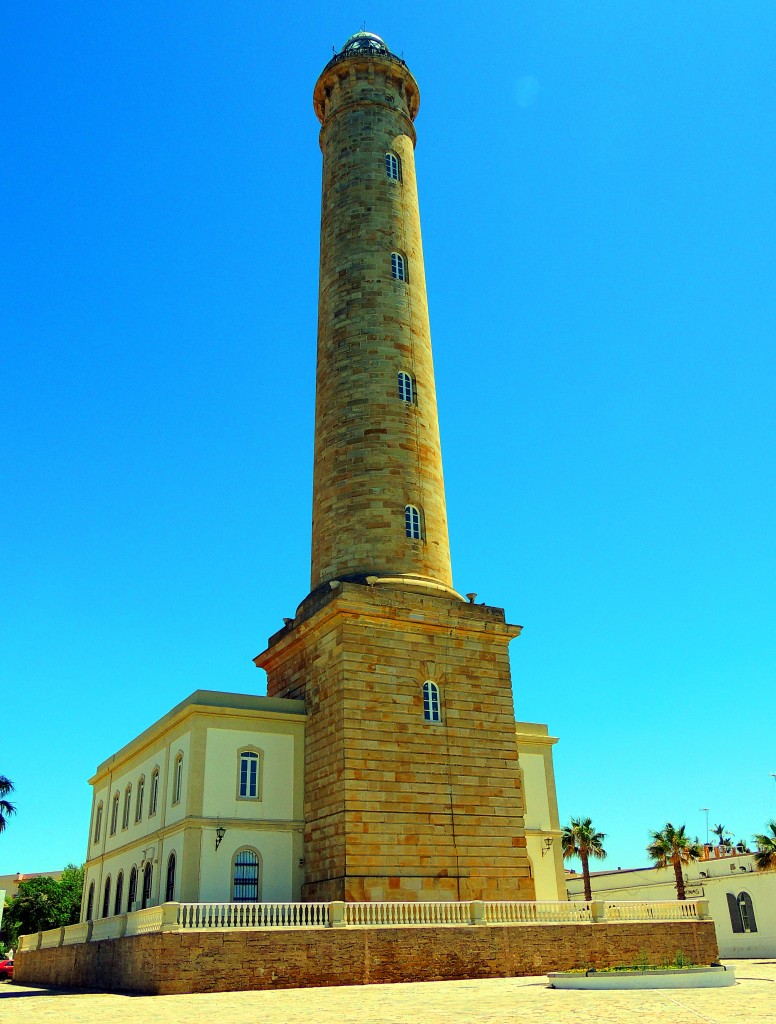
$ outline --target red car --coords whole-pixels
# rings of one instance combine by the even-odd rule
[[[13,974],[14,964],[13,960],[5,959],[0,960],[0,980],[9,980],[13,978]]]

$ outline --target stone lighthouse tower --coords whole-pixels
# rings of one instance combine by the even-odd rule
[[[359,31],[325,67],[314,89],[314,108],[320,121],[323,165],[311,590],[292,619],[255,661],[268,672],[268,695],[305,699],[307,711],[305,750],[305,898],[310,900],[531,899],[534,893],[526,847],[508,649],[521,628],[507,624],[502,609],[468,603],[453,590],[414,158],[419,89],[407,66],[374,34]]]

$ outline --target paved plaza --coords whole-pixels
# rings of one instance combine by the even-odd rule
[[[714,990],[619,992],[598,993],[558,991],[548,988],[547,978],[523,978],[213,994],[154,996],[136,996],[65,991],[0,984],[0,1021],[16,1024],[212,1024],[217,1020],[229,1024],[385,1024],[591,1024],[630,1024],[641,1021],[659,1024],[776,1024],[776,960],[733,961],[738,981],[734,987]]]

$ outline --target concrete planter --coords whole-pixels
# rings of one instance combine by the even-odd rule
[[[586,974],[569,972],[553,972],[549,974],[550,986],[559,989],[585,989],[589,990],[695,988],[729,987],[735,984],[735,976],[733,967],[715,966],[676,969],[617,971],[594,971]]]

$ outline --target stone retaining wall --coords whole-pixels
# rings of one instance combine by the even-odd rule
[[[653,964],[673,960],[678,950],[696,964],[711,964],[718,955],[713,921],[658,923],[615,923],[465,927],[420,927],[182,932],[142,935],[16,954],[15,980],[24,984],[163,994],[383,983],[541,975],[553,970],[624,965],[648,958]]]

